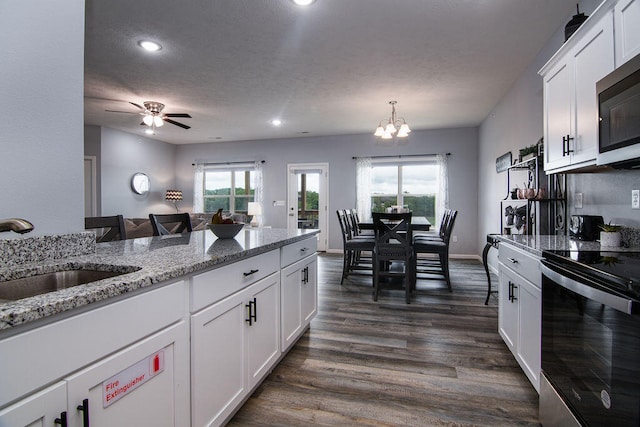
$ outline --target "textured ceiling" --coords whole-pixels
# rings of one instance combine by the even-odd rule
[[[390,115],[389,100],[397,100],[398,116],[403,116],[414,130],[479,125],[556,30],[565,23],[575,7],[575,0],[319,0],[304,9],[288,0],[86,0],[85,91],[85,123],[143,134],[139,115],[104,112],[108,109],[137,112],[128,102],[158,101],[164,103],[166,113],[189,113],[193,118],[175,119],[191,126],[188,131],[166,123],[153,138],[174,144],[368,133]],[[138,47],[137,41],[151,38],[164,46],[158,53],[147,53]],[[284,123],[276,129],[269,122],[279,117]]]

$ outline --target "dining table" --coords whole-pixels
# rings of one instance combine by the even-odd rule
[[[411,221],[411,227],[413,231],[430,231],[431,223],[426,217],[422,216],[412,216]],[[374,222],[359,222],[358,225],[361,230],[374,230]]]

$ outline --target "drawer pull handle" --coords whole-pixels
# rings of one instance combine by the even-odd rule
[[[67,427],[68,426],[67,421],[67,413],[68,412],[64,411],[60,413],[60,417],[59,418],[55,418],[54,421],[55,424],[59,424],[63,427]]]
[[[87,399],[83,399],[82,404],[77,406],[77,410],[83,412],[82,416],[83,418],[83,427],[89,427],[89,400]]]
[[[301,248],[300,251],[302,253],[304,253],[310,249],[308,248],[304,247],[306,248]]]
[[[258,272],[260,270],[258,269],[253,269],[248,272],[244,272],[243,275],[246,277],[254,274]]]
[[[515,264],[519,262],[518,261],[517,259],[508,257],[507,260],[511,261],[510,262]]]

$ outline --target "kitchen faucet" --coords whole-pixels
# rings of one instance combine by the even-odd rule
[[[34,227],[32,223],[24,219],[16,218],[11,218],[7,219],[0,219],[0,232],[11,231],[22,234],[32,231]]]

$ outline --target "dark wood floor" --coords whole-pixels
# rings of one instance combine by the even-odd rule
[[[528,381],[497,332],[497,301],[494,297],[485,307],[486,277],[481,263],[473,260],[452,260],[452,293],[442,281],[419,281],[411,304],[406,305],[403,291],[384,290],[377,303],[371,300],[371,278],[356,277],[339,284],[342,256],[322,255],[319,259],[319,311],[310,328],[230,422],[229,426],[305,426],[309,425],[426,426],[537,426],[538,395]]]

